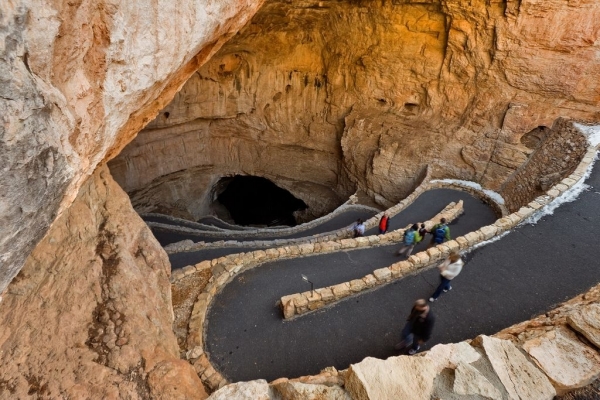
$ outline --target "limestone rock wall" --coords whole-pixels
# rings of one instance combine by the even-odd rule
[[[24,399],[31,395],[47,398],[127,398],[135,399],[160,398],[206,398],[202,384],[189,364],[179,360],[179,350],[172,326],[171,290],[169,281],[170,265],[167,256],[146,225],[132,209],[127,196],[112,179],[107,166],[99,168],[85,184],[69,209],[60,216],[32,254],[3,297],[0,318],[3,322],[0,331],[0,397]],[[176,385],[169,385],[168,376],[181,377]]]
[[[554,125],[547,133],[540,137],[527,138],[530,142],[530,146],[536,146],[534,152],[526,163],[521,166],[503,185],[501,192],[506,201],[506,206],[512,211],[518,210],[522,205],[527,203],[546,191],[563,177],[569,175],[577,166],[580,160],[585,153],[587,146],[587,139],[568,122],[560,119]]]
[[[295,2],[268,0],[248,25],[195,73],[167,107],[110,166],[117,180],[130,194],[142,190],[152,203],[135,198],[134,206],[145,209],[176,204],[193,213],[205,207],[206,193],[218,177],[235,173],[259,175],[270,178],[310,204],[306,198],[315,187],[328,187],[332,193],[322,201],[333,202],[358,188],[384,203],[406,196],[426,164],[434,166],[434,177],[470,179],[497,191],[526,162],[533,151],[520,139],[540,127],[551,127],[558,116],[591,121],[600,119],[598,106],[600,89],[599,34],[600,4],[589,0],[540,0],[491,2],[431,1],[319,1]],[[187,192],[182,192],[163,176],[194,169],[198,178],[210,169],[209,177],[186,181]]]
[[[247,21],[261,5],[261,0],[202,1],[181,3],[142,1],[135,2],[78,0],[72,1],[11,0],[0,3],[0,158],[2,162],[0,170],[0,219],[2,226],[0,237],[0,293],[17,273],[27,256],[47,231],[53,220],[70,206],[82,184],[101,161],[114,157],[160,109],[164,107],[192,73]]]

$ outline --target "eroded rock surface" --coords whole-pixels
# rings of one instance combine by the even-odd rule
[[[575,334],[566,328],[559,328],[526,342],[523,347],[535,360],[538,365],[550,378],[561,392],[583,387],[591,383],[600,376],[600,357],[596,351],[578,340]]]
[[[433,390],[436,373],[433,361],[422,357],[405,357],[392,357],[385,360],[380,360],[368,357],[359,363],[351,365],[348,371],[345,382],[345,388],[354,400],[385,399],[399,399],[403,398],[420,399],[430,399]]]
[[[235,383],[224,387],[215,392],[208,398],[211,400],[228,400],[232,399],[247,400],[272,400],[273,393],[268,383],[264,380],[255,380],[255,381]]]
[[[499,378],[508,394],[509,398],[516,399],[551,399],[556,395],[556,391],[546,376],[530,362],[525,357],[514,344],[509,341],[483,336],[479,338],[480,343],[486,354],[490,362],[495,373]]]
[[[585,336],[592,343],[598,348],[600,348],[600,303],[594,303],[579,308],[567,316],[567,321],[571,327]]]
[[[179,360],[179,350],[172,326],[171,294],[169,281],[170,267],[167,256],[146,225],[132,209],[125,193],[112,179],[105,165],[91,176],[70,208],[60,216],[29,258],[18,276],[8,288],[0,307],[2,326],[0,330],[0,397],[21,399],[38,396],[49,398],[127,398],[136,399],[157,398],[182,399],[207,397],[201,382],[190,364]]]
[[[134,205],[145,212],[157,208],[183,210],[196,217],[207,210],[212,186],[222,176],[236,173],[265,176],[306,202],[318,214],[359,188],[381,203],[394,202],[410,193],[427,163],[435,167],[434,177],[475,180],[490,189],[500,190],[538,148],[559,116],[590,121],[599,120],[600,64],[597,60],[600,4],[587,0],[541,0],[497,2],[415,1],[402,0],[390,2],[322,1],[293,2],[269,0],[246,26],[191,78],[176,97],[111,166],[117,181],[134,196]],[[556,182],[555,172],[566,174],[581,151],[580,143],[561,143],[562,155],[570,157],[562,167],[563,158],[550,168],[536,168],[523,172],[539,174],[529,182],[518,181],[506,190],[536,195],[538,178]],[[556,156],[546,151],[540,158]]]
[[[273,385],[275,390],[283,399],[288,400],[352,400],[349,394],[343,389],[337,386],[331,386],[310,384],[288,381]]]
[[[83,183],[101,161],[114,157],[170,100],[188,78],[204,62],[251,17],[261,4],[261,0],[202,1],[182,3],[158,3],[147,0],[131,2],[81,0],[69,2],[26,0],[2,1],[0,8],[0,156],[0,186],[4,189],[0,201],[0,219],[3,223],[0,238],[0,293],[18,272],[26,258],[57,216],[69,207]]]

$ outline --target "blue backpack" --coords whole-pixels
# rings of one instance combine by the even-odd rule
[[[414,243],[415,235],[415,231],[411,229],[410,229],[404,233],[404,242],[406,245],[410,245]]]
[[[434,239],[435,243],[441,244],[444,240],[446,235],[446,226],[444,225],[440,225],[435,229],[434,234]]]

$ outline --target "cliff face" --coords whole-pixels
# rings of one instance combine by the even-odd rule
[[[113,180],[104,165],[99,168],[83,186],[73,204],[54,223],[48,233],[28,258],[26,264],[5,293],[0,309],[2,328],[0,336],[0,397],[24,399],[33,394],[49,398],[130,398],[134,399],[159,398],[206,398],[202,384],[189,363],[180,360],[177,342],[171,327],[173,319],[169,278],[170,266],[167,256],[146,225],[132,209],[127,196]],[[178,376],[178,385],[169,385],[168,376]]]
[[[0,321],[0,392],[19,399],[31,395],[116,398],[188,398],[205,396],[190,366],[179,359],[171,325],[168,261],[104,166],[161,110],[159,116],[111,166],[118,180],[143,207],[177,204],[192,216],[207,206],[212,185],[223,175],[238,173],[266,176],[304,200],[316,214],[329,210],[358,187],[384,202],[406,195],[425,164],[436,164],[435,176],[470,178],[497,189],[530,157],[539,126],[549,126],[560,116],[589,120],[600,120],[599,4],[592,0],[544,0],[485,2],[430,0],[381,2],[341,1],[301,2],[269,1],[243,31],[233,36],[260,7],[262,1],[243,0],[172,3],[74,0],[70,1],[8,0],[0,4],[0,223]],[[22,274],[5,290],[24,264]]]
[[[0,183],[3,191],[0,200],[0,218],[2,225],[0,240],[0,293],[18,272],[27,256],[47,231],[53,220],[70,206],[82,184],[100,162],[116,155],[157,112],[167,104],[191,74],[255,13],[261,1],[195,2],[183,4],[159,3],[148,1],[127,2],[82,0],[45,2],[33,0],[8,0],[0,6],[0,141]]]
[[[387,2],[313,1],[298,3],[274,0],[266,3],[247,26],[195,73],[165,109],[110,165],[116,179],[133,197],[134,206],[146,212],[155,207],[185,210],[194,217],[205,211],[211,188],[220,176],[238,173],[268,177],[322,213],[359,187],[383,203],[408,195],[425,164],[435,165],[435,176],[475,180],[497,191],[535,150],[520,139],[541,127],[551,127],[558,117],[599,120],[600,64],[597,60],[600,4],[589,0],[572,1],[548,0],[477,2],[433,0],[423,2],[401,1]]]

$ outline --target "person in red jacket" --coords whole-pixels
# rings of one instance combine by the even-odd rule
[[[379,225],[379,234],[386,234],[389,227],[389,217],[387,213],[384,213],[384,214],[381,218]]]

